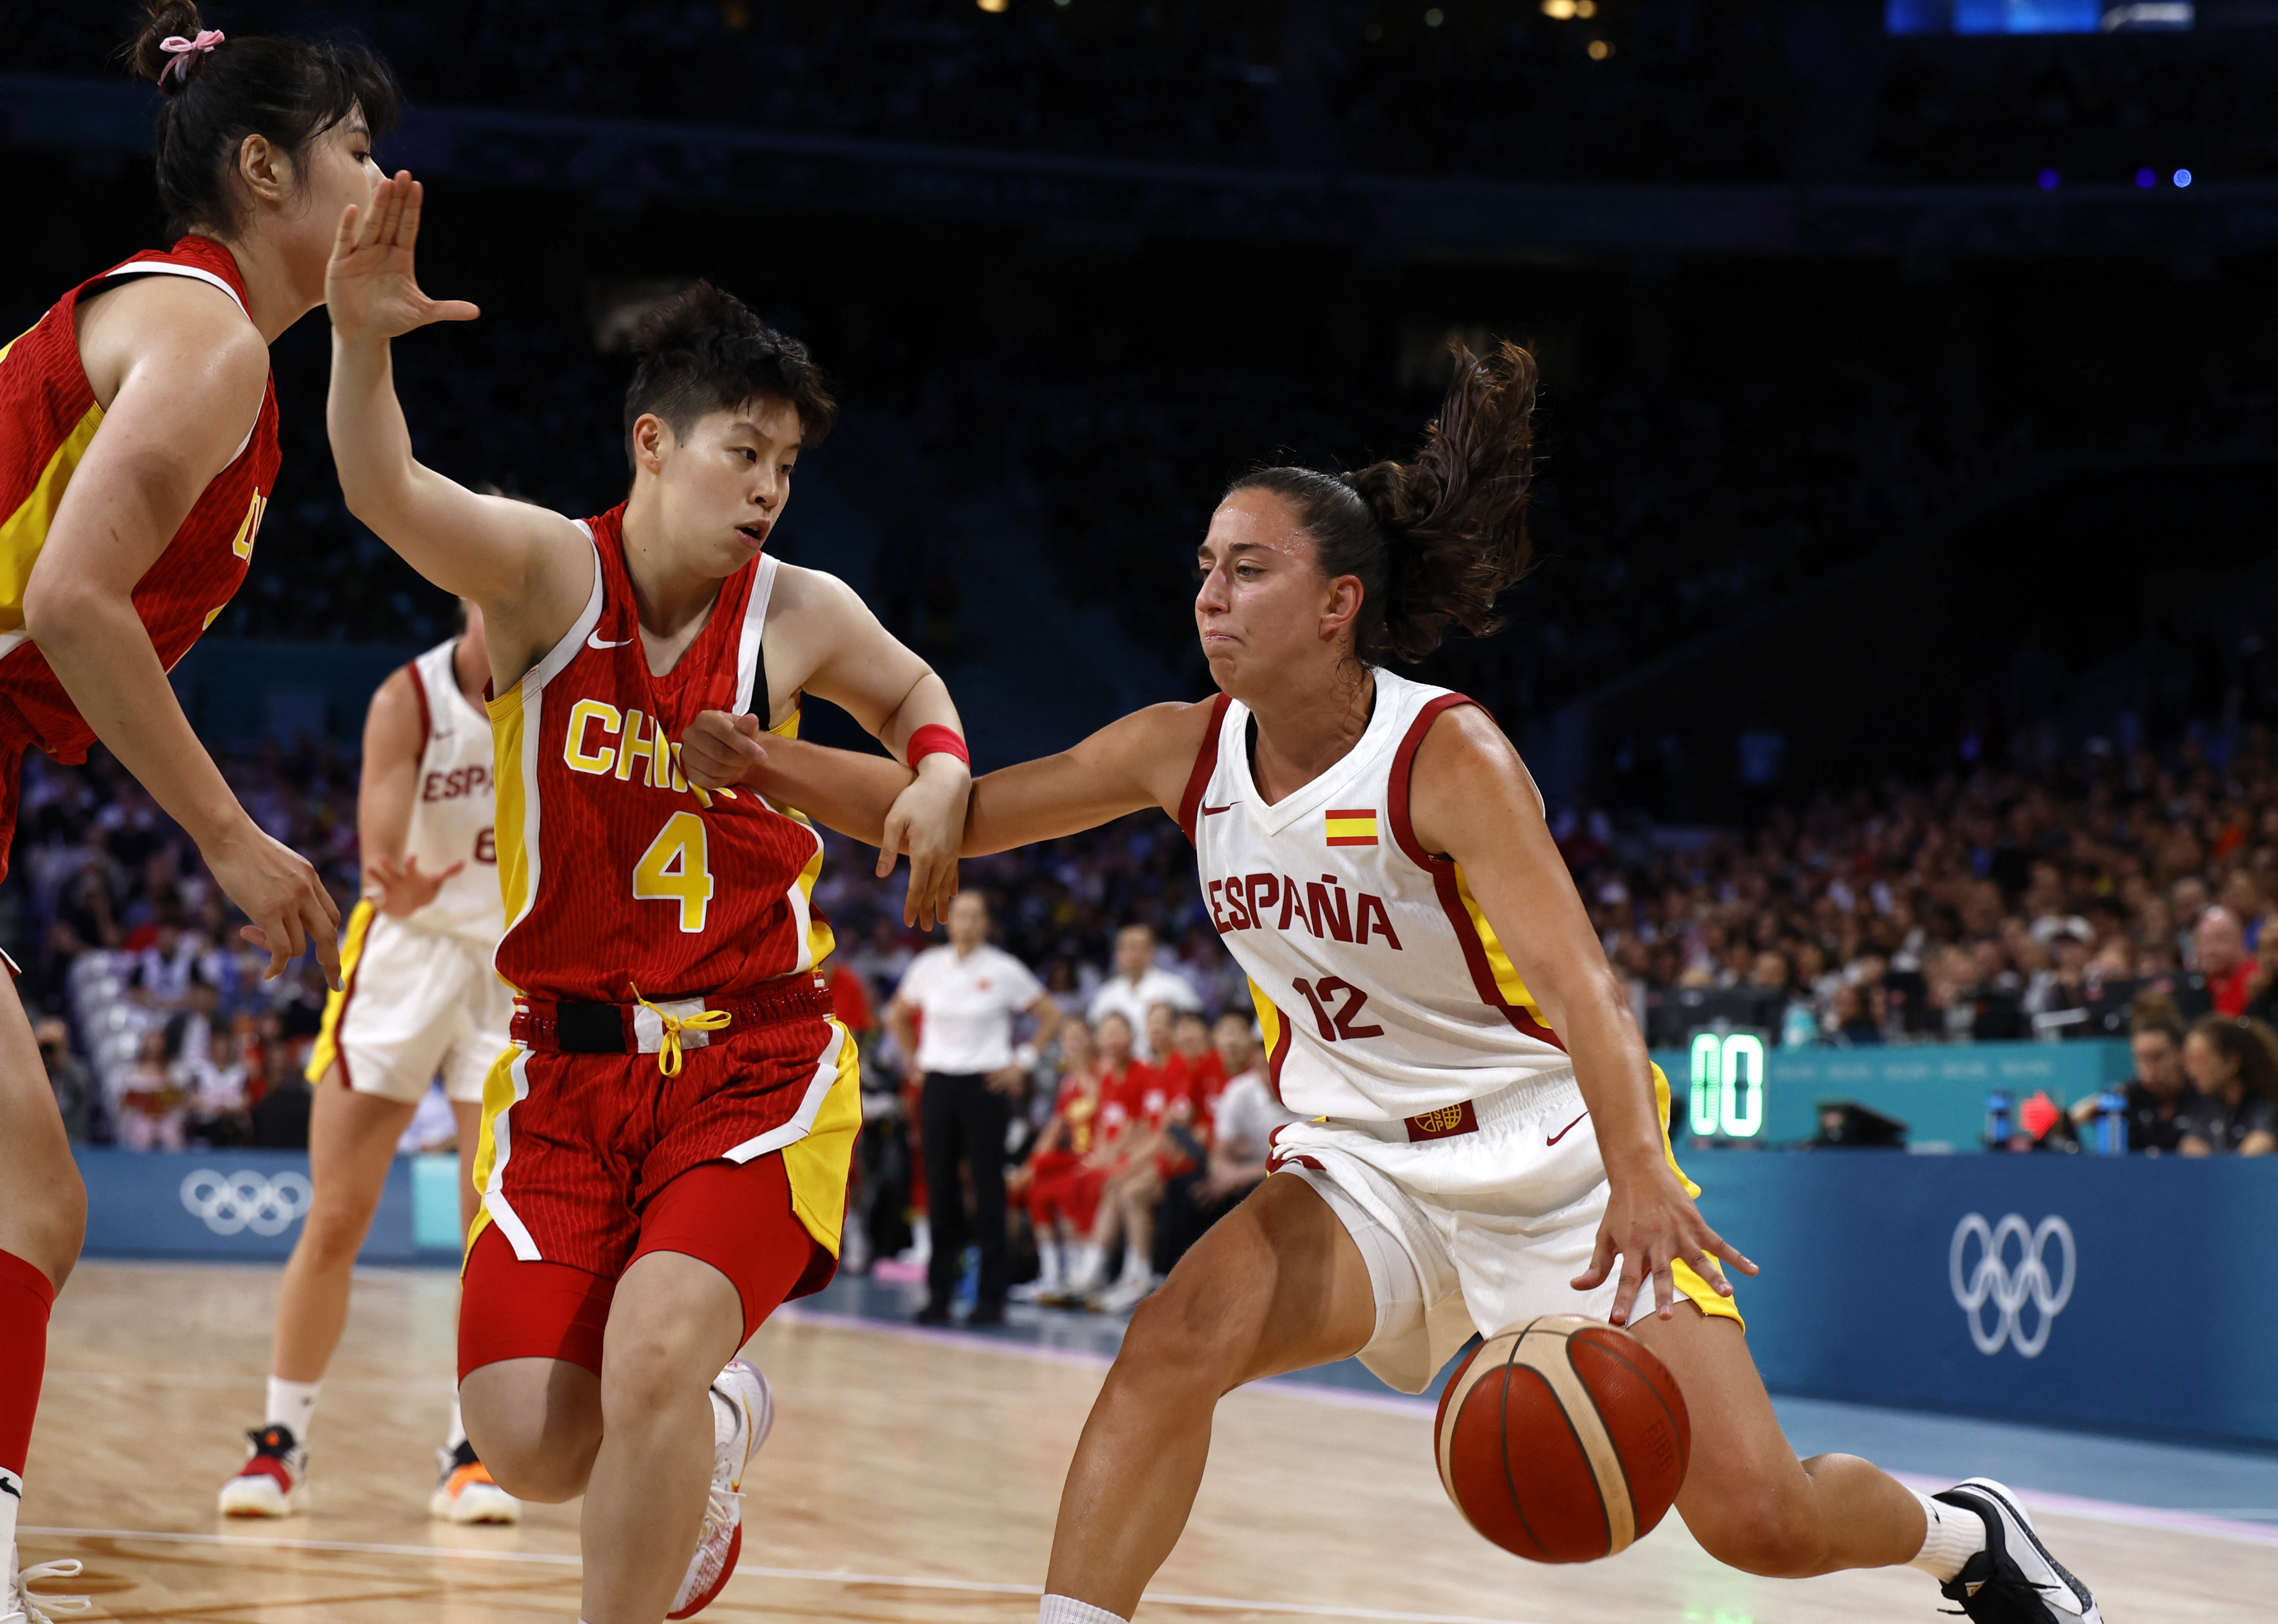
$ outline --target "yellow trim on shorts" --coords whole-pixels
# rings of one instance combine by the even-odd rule
[[[1678,1291],[1707,1315],[1728,1318],[1745,1327],[1745,1320],[1732,1299],[1723,1295],[1692,1265],[1683,1259],[1671,1260],[1672,1282]],[[1669,1130],[1672,1095],[1667,1078],[1656,1063],[1651,1066],[1665,1156],[1670,1168],[1689,1196],[1698,1199],[1701,1188],[1688,1177],[1675,1158]],[[1722,1277],[1722,1267],[1714,1257],[1708,1260],[1714,1272]]]
[[[320,1084],[340,1055],[339,1029],[375,911],[370,899],[360,899],[353,910],[340,940],[340,988],[328,992],[318,1033],[304,1068],[304,1079],[312,1086]]]
[[[837,1257],[840,1252],[854,1146],[862,1119],[860,1051],[853,1033],[833,1017],[830,1025],[841,1035],[837,1073],[806,1134],[780,1150],[790,1187],[794,1214],[816,1242]]]

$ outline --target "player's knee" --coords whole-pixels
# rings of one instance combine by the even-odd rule
[[[1212,1400],[1243,1380],[1242,1351],[1253,1346],[1256,1338],[1241,1322],[1239,1310],[1230,1319],[1222,1303],[1204,1300],[1204,1293],[1174,1277],[1161,1290],[1142,1302],[1135,1311],[1114,1369],[1127,1379],[1193,1389]]]
[[[605,1414],[622,1416],[661,1414],[684,1400],[692,1386],[700,1389],[717,1369],[717,1361],[698,1354],[687,1327],[667,1321],[629,1330],[612,1324],[602,1379],[602,1405]]]
[[[584,1493],[601,1437],[597,1416],[582,1415],[576,1407],[549,1403],[548,1396],[512,1390],[501,1394],[471,1377],[462,1388],[462,1419],[471,1444],[494,1483],[518,1499],[556,1504]]]
[[[39,1200],[17,1219],[23,1259],[45,1273],[59,1290],[70,1275],[83,1247],[88,1208],[85,1187],[74,1164],[67,1161],[54,1177],[42,1181]]]
[[[351,1267],[367,1235],[373,1214],[356,1203],[319,1198],[306,1218],[297,1247],[322,1267]]]

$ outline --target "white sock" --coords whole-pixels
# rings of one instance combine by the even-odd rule
[[[5,1468],[0,1468],[0,1553],[5,1553],[0,1561],[12,1565],[14,1558],[14,1542],[24,1480],[19,1475]],[[0,1605],[5,1605],[8,1598],[5,1590],[6,1574],[0,1574]]]
[[[1070,1271],[1069,1284],[1075,1290],[1095,1289],[1100,1283],[1098,1278],[1104,1262],[1102,1248],[1088,1240],[1076,1247],[1074,1261]]]
[[[449,1430],[444,1447],[447,1452],[455,1452],[459,1445],[468,1440],[464,1428],[460,1396],[455,1389],[450,1415]]]
[[[1927,1524],[1923,1549],[1907,1565],[1929,1573],[1943,1585],[1957,1577],[1971,1556],[1986,1548],[1988,1534],[1984,1520],[1973,1511],[1933,1499],[1911,1490],[1923,1508]]]
[[[1057,1291],[1062,1284],[1060,1249],[1056,1243],[1047,1240],[1039,1246],[1039,1261],[1040,1269],[1037,1285],[1040,1290]]]
[[[1065,1596],[1047,1593],[1041,1600],[1037,1624],[1128,1624],[1122,1616]]]
[[[306,1446],[310,1423],[321,1385],[320,1382],[294,1383],[272,1376],[268,1379],[265,1425],[283,1425],[291,1430],[296,1444]]]

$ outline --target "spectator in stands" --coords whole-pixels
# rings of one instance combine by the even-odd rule
[[[2205,1017],[2193,1026],[2184,1043],[2183,1064],[2198,1094],[2184,1109],[2181,1154],[2190,1157],[2214,1155],[2266,1155],[2278,1150],[2278,1034],[2260,1022],[2218,1014]]]
[[[2132,1014],[2130,1042],[2135,1074],[2115,1089],[2124,1098],[2129,1151],[2156,1155],[2178,1152],[2187,1127],[2186,1112],[2195,1093],[2183,1067],[2184,1032],[2172,1001],[2161,995],[2147,994],[2137,999]],[[2070,1113],[2075,1124],[2084,1127],[2098,1116],[2100,1094],[2091,1094],[2074,1105]]]
[[[165,1030],[157,1029],[144,1033],[135,1062],[126,1076],[113,1112],[121,1147],[128,1151],[179,1150],[184,1148],[187,1094],[173,1076]]]
[[[2238,917],[2227,907],[2217,905],[2204,909],[2192,932],[2198,972],[2205,978],[2205,989],[2216,1014],[2236,1018],[2244,1016],[2251,995],[2250,984],[2254,966],[2247,953],[2243,926]]]
[[[246,1071],[234,1033],[218,1028],[211,1030],[203,1048],[174,1063],[175,1078],[187,1096],[187,1132],[191,1140],[219,1147],[250,1144],[252,1136]]]
[[[923,951],[910,963],[886,1014],[921,1090],[920,1118],[931,1240],[927,1301],[915,1316],[920,1323],[947,1324],[965,1245],[971,1239],[980,1254],[975,1300],[969,1324],[1001,1325],[1007,1288],[1005,1151],[1013,1102],[1022,1091],[1039,1044],[1051,1041],[1061,1015],[1026,964],[988,942],[989,909],[977,891],[955,897],[944,919],[949,942]],[[1032,1012],[1036,1018],[1036,1043],[1013,1046],[1014,1020]],[[968,1223],[967,1187],[970,1179],[971,1216]]]
[[[1104,1201],[1105,1186],[1122,1170],[1128,1144],[1150,1134],[1149,1109],[1162,1104],[1161,1083],[1154,1069],[1134,1054],[1134,1024],[1120,1011],[1110,1010],[1092,1023],[1100,1105],[1095,1141],[1082,1162],[1086,1171],[1097,1181],[1103,1194],[1093,1225],[1068,1270],[1064,1292],[1046,1300],[1057,1306],[1086,1300],[1107,1285],[1104,1277],[1111,1252],[1122,1237],[1120,1210]],[[1127,1261],[1124,1274],[1128,1280],[1135,1265]],[[1141,1258],[1135,1267],[1143,1272],[1149,1262]]]
[[[1147,1039],[1149,1012],[1155,1004],[1166,1004],[1173,1010],[1200,1009],[1200,1001],[1187,980],[1157,964],[1157,936],[1152,927],[1143,922],[1126,925],[1116,935],[1112,973],[1093,995],[1086,1015],[1095,1028],[1110,1013],[1121,1015],[1134,1037],[1133,1050],[1138,1062],[1151,1064],[1157,1056]]]
[[[70,1140],[81,1143],[88,1139],[93,1092],[91,1073],[84,1062],[70,1051],[68,1025],[59,1018],[46,1017],[38,1020],[34,1030],[44,1068]]]
[[[1246,1017],[1232,1011],[1220,1018],[1212,1035],[1222,1063],[1231,1074],[1219,1100],[1207,1170],[1195,1192],[1197,1205],[1211,1218],[1229,1209],[1265,1178],[1273,1130],[1297,1118],[1282,1105],[1273,1093],[1251,1024]]]
[[[1089,1029],[1079,1019],[1070,1018],[1059,1029],[1059,1080],[1051,1115],[1036,1139],[1028,1159],[1009,1182],[1013,1193],[1026,1202],[1038,1253],[1039,1274],[1034,1281],[1013,1288],[1010,1295],[1017,1300],[1059,1300],[1079,1262],[1075,1254],[1093,1227],[1105,1174],[1089,1161],[1097,1141],[1102,1074]]]

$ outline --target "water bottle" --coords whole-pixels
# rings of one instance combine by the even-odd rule
[[[1989,1147],[1997,1150],[2006,1148],[2013,1134],[2013,1101],[2007,1090],[1996,1089],[1987,1096],[1985,1140]]]
[[[1811,1045],[1816,1041],[1819,1034],[1818,1020],[1811,1006],[1800,1002],[1789,1003],[1783,1017],[1780,1041],[1782,1047],[1797,1047]]]
[[[2096,1153],[2101,1155],[2125,1155],[2128,1151],[2127,1102],[2124,1094],[2115,1089],[2107,1088],[2098,1095],[2096,1102]]]

